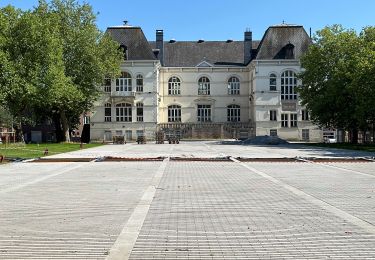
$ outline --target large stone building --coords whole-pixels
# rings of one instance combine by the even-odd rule
[[[307,49],[311,40],[302,26],[282,24],[269,27],[260,41],[253,40],[251,31],[245,31],[243,41],[228,40],[224,41],[181,41],[171,40],[165,41],[162,30],[156,30],[156,41],[148,41],[140,28],[127,25],[107,28],[107,32],[117,41],[124,52],[124,61],[121,66],[122,75],[115,79],[105,79],[102,96],[92,111],[91,122],[91,139],[110,141],[113,136],[124,135],[127,140],[134,139],[139,135],[145,135],[149,138],[153,138],[156,131],[173,131],[187,138],[244,138],[256,135],[276,135],[289,140],[322,141],[322,131],[310,122],[308,111],[301,106],[295,89],[299,84],[296,76],[301,71],[300,57]]]

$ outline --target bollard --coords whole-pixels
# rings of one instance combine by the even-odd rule
[[[49,151],[48,152],[48,148],[45,148],[44,152],[44,156],[47,156]]]
[[[3,163],[4,157],[3,155],[0,155],[0,163]]]
[[[83,149],[83,143],[80,143],[80,149]]]

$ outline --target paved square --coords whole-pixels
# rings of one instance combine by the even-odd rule
[[[212,259],[375,259],[375,162],[347,163],[274,162],[204,161],[177,161],[165,159],[164,162],[154,161],[60,163],[14,163],[0,166],[0,259]],[[274,147],[219,145],[212,142],[187,142],[177,145],[134,144],[120,145],[111,145],[54,156],[64,158],[115,156],[124,157],[221,157],[226,156],[268,158],[293,157],[370,157],[374,154],[296,146]]]

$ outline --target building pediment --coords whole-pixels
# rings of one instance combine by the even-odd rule
[[[197,67],[213,67],[213,65],[206,61],[204,61],[200,62],[200,63],[195,66]]]

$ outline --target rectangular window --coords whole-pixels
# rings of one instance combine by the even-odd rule
[[[143,77],[140,75],[138,75],[136,79],[136,91],[139,92],[143,92]]]
[[[231,105],[227,107],[227,121],[230,122],[240,122],[240,106],[236,105]]]
[[[271,129],[270,132],[270,136],[277,136],[277,129]]]
[[[144,136],[144,130],[136,130],[136,135],[137,137]]]
[[[277,111],[275,110],[270,110],[270,121],[277,121]]]
[[[117,78],[116,81],[116,91],[126,91],[124,92],[132,91],[132,87],[131,78]]]
[[[181,122],[181,107],[176,105],[173,105],[168,107],[168,122]]]
[[[111,79],[109,78],[105,78],[104,81],[104,91],[108,93],[109,92],[111,92]]]
[[[111,107],[107,107],[106,105],[105,110],[105,122],[111,122]]]
[[[90,117],[88,116],[84,116],[83,121],[84,124],[90,124]]]
[[[309,129],[302,129],[302,140],[305,141],[309,141]]]
[[[309,115],[308,110],[304,109],[303,111],[302,109],[302,121],[309,121]]]
[[[197,121],[200,122],[211,122],[211,105],[198,105],[197,108]]]
[[[132,111],[131,107],[116,107],[116,121],[119,122],[132,122]]]
[[[277,90],[277,86],[276,79],[277,81],[276,77],[270,77],[270,86],[269,84],[270,91],[275,91]]]
[[[287,128],[288,126],[288,114],[281,114],[281,127]]]
[[[137,122],[143,122],[143,103],[137,103],[137,111],[136,109],[137,115]]]
[[[290,121],[291,119],[290,126],[293,127],[297,127],[297,114],[295,113],[291,114],[290,115]]]

